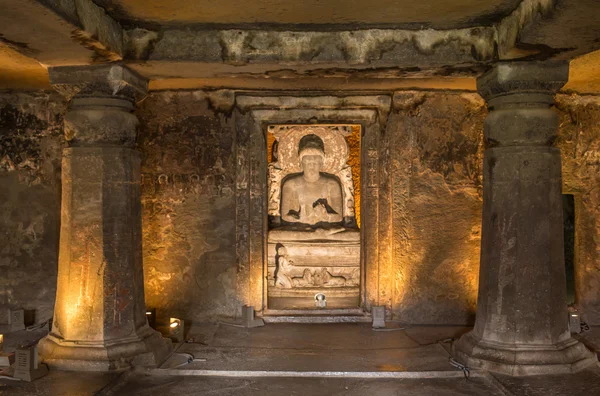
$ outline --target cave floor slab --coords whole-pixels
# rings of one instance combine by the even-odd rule
[[[392,322],[385,331],[374,331],[369,324],[357,323],[303,324],[282,323],[249,329],[222,324],[210,327],[192,327],[185,337],[194,342],[181,344],[177,348],[178,355],[163,365],[163,369],[224,371],[231,370],[241,373],[250,371],[319,372],[400,372],[455,371],[457,376],[461,373],[449,364],[449,346],[437,341],[454,338],[467,331],[468,327],[433,326],[410,328]],[[194,358],[192,363],[182,365],[181,359]]]
[[[159,369],[138,369],[121,373],[79,373],[51,370],[48,376],[31,383],[19,382],[0,378],[0,395],[28,396],[33,395],[107,395],[214,395],[218,396],[239,395],[273,396],[278,395],[415,395],[453,396],[458,395],[556,396],[582,394],[600,394],[600,368],[594,368],[570,375],[514,378],[472,370],[469,381],[464,379],[462,372],[449,364],[448,343],[438,342],[450,338],[456,338],[470,329],[462,326],[416,326],[394,331],[373,331],[369,324],[269,324],[264,327],[248,329],[213,323],[192,325],[185,337],[191,342],[177,345],[176,354]],[[594,328],[586,336],[595,341],[600,328]],[[388,328],[399,327],[398,323],[390,323]],[[190,357],[195,360],[188,364]]]

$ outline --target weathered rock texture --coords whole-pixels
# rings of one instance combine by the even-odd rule
[[[556,107],[559,111],[559,134],[555,145],[561,149],[563,177],[563,193],[575,195],[575,283],[576,301],[582,308],[588,323],[596,325],[600,324],[600,97],[595,96],[558,95],[556,99]]]
[[[401,92],[394,96],[395,111],[390,118],[387,133],[391,135],[392,178],[393,248],[394,279],[392,304],[394,314],[409,323],[472,323],[476,306],[480,239],[482,182],[483,122],[486,111],[483,100],[476,94],[454,94],[411,92]]]
[[[66,106],[58,94],[20,94],[7,92],[0,95],[0,308],[20,308],[36,311],[34,321],[39,322],[52,318],[54,304],[57,269],[60,214],[60,155],[63,142],[62,133],[62,115]]]
[[[190,320],[198,320],[220,316],[233,316],[240,308],[240,299],[236,292],[235,211],[234,186],[234,131],[231,118],[213,109],[221,103],[213,94],[211,101],[204,92],[166,92],[149,94],[138,110],[141,126],[138,145],[142,153],[143,248],[147,306],[158,309],[159,315],[171,315]]]

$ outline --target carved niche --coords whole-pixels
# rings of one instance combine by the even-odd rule
[[[268,131],[273,135],[272,160],[268,166],[268,212],[270,223],[268,239],[268,286],[269,307],[278,298],[285,298],[285,308],[307,308],[306,300],[314,299],[319,293],[330,298],[343,298],[358,305],[360,277],[360,233],[356,221],[354,187],[351,167],[348,163],[349,147],[346,138],[353,133],[352,126],[346,125],[277,125],[269,127]],[[285,198],[286,186],[291,186],[300,207],[297,221],[282,213],[282,208],[291,207],[289,199],[282,203],[282,194]],[[312,210],[322,204],[329,215],[320,214],[333,221],[303,221],[311,218]],[[316,168],[307,168],[309,161],[315,161],[322,177],[314,174]],[[339,199],[341,189],[341,222]],[[314,158],[305,158],[303,163],[301,157],[308,155]],[[327,201],[335,197],[335,202]]]

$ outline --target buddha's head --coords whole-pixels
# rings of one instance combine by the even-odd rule
[[[299,147],[298,154],[300,162],[300,165],[303,171],[305,179],[309,181],[317,181],[320,177],[320,172],[324,162],[325,157],[324,150],[324,144],[321,138],[314,134],[309,134],[302,137],[299,143]]]

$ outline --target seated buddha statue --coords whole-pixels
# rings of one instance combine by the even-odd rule
[[[342,221],[343,200],[341,187],[338,181],[332,176],[321,173],[325,156],[323,142],[318,136],[311,134],[303,137],[300,141],[298,154],[302,173],[292,176],[285,180],[282,189],[282,203],[281,212],[283,221],[290,223],[297,223],[313,225],[323,222],[328,223],[338,223]]]
[[[283,240],[315,239],[356,240],[360,237],[357,230],[350,230],[342,226],[344,198],[340,182],[335,176],[322,172],[325,156],[325,152],[323,140],[315,134],[309,134],[302,137],[299,143],[298,156],[302,173],[292,175],[284,180],[281,190],[281,217],[284,227],[272,231],[270,236]],[[310,232],[310,235],[302,235],[303,232]],[[285,233],[294,230],[293,234]]]

